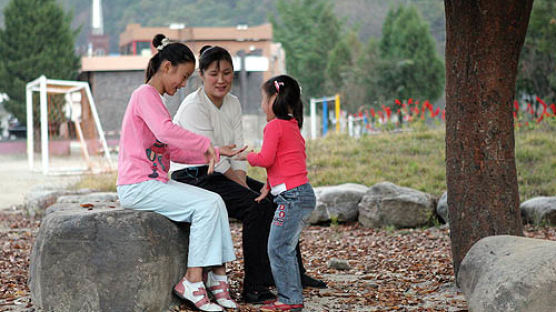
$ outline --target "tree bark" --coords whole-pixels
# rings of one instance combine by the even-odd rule
[[[461,262],[472,245],[483,237],[502,234],[523,235],[523,230],[520,213],[515,156],[514,124],[512,112],[518,61],[526,33],[533,0],[445,0],[446,20],[446,168],[450,230],[454,268],[456,276]]]

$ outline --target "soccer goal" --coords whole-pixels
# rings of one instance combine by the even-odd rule
[[[26,84],[27,141],[27,152],[29,169],[34,171],[34,139],[35,133],[34,126],[37,122],[34,118],[34,114],[37,110],[33,102],[33,92],[38,92],[39,109],[38,109],[40,129],[40,138],[41,170],[43,174],[56,174],[79,173],[87,171],[92,172],[101,172],[110,171],[114,169],[110,153],[91,92],[87,82],[49,79],[43,75]],[[70,162],[64,157],[60,163],[63,165],[51,165],[51,156],[55,149],[67,150],[70,155],[72,147],[79,147],[82,157],[77,166],[71,167]]]

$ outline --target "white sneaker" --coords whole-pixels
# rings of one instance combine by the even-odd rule
[[[239,309],[238,305],[231,297],[229,291],[229,286],[227,281],[217,280],[214,273],[209,270],[206,282],[207,287],[210,292],[216,300],[219,305],[227,309]]]
[[[193,304],[197,308],[202,311],[223,311],[223,308],[217,304],[211,303],[208,296],[205,286],[201,283],[200,287],[194,290],[189,284],[185,277],[177,283],[174,287],[174,293],[179,297]]]

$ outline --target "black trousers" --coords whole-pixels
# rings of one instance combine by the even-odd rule
[[[225,202],[229,217],[241,220],[243,227],[242,236],[244,263],[244,291],[257,290],[266,286],[274,285],[267,250],[270,227],[276,208],[271,194],[259,203],[254,201],[263,185],[263,183],[247,177],[248,189],[219,173],[214,173],[206,176],[206,167],[197,167],[200,169],[184,169],[173,172],[171,178],[177,181],[190,184],[219,194]],[[297,249],[298,262],[301,273],[305,273],[298,242]]]

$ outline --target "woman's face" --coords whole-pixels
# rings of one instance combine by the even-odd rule
[[[183,63],[178,64],[177,66],[173,66],[169,61],[161,66],[165,66],[163,69],[166,73],[164,81],[163,81],[165,93],[166,93],[172,96],[176,93],[178,89],[185,87],[186,83],[193,72],[195,68],[195,64],[191,62]]]
[[[262,99],[261,102],[261,107],[263,110],[267,118],[267,122],[275,118],[276,117],[272,109],[272,106],[277,96],[277,94],[275,94],[269,97],[264,90],[261,90]]]
[[[201,78],[203,81],[204,86],[204,90],[211,100],[219,102],[228,94],[231,89],[233,80],[234,73],[232,65],[227,61],[221,60],[219,61],[215,61],[209,65],[207,69],[201,74]]]

